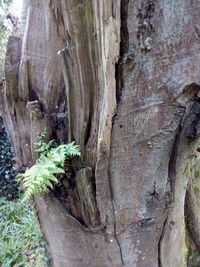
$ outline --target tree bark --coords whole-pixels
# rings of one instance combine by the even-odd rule
[[[26,24],[26,20],[28,15],[28,10],[30,3],[29,5],[29,0],[23,0],[22,14],[21,15],[20,26],[22,34],[24,33]]]
[[[31,165],[35,162],[37,156],[34,151],[34,145],[42,129],[47,128],[50,140],[54,138],[61,143],[73,141],[80,145],[82,157],[80,161],[73,163],[73,176],[67,182],[62,180],[62,186],[55,188],[54,192],[35,197],[39,219],[49,244],[55,267],[82,266],[172,267],[186,266],[185,230],[187,223],[191,232],[195,229],[196,233],[194,242],[199,250],[199,226],[200,214],[194,210],[189,216],[196,227],[191,227],[191,221],[185,220],[185,216],[198,198],[198,194],[193,194],[190,175],[186,171],[189,158],[195,149],[198,139],[200,106],[199,108],[200,71],[198,51],[200,47],[198,21],[200,6],[193,1],[182,0],[172,1],[129,0],[117,1],[31,0],[29,7],[23,39],[11,36],[8,43],[6,62],[6,87],[1,90],[4,121],[15,151],[16,158],[20,171]]]

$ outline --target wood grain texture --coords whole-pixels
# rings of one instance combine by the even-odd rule
[[[110,161],[110,173],[116,224],[116,229],[124,260],[125,266],[160,266],[183,266],[184,258],[184,238],[185,233],[184,218],[184,204],[187,179],[183,173],[187,162],[187,156],[190,148],[182,133],[183,129],[183,115],[188,112],[189,103],[195,94],[190,94],[189,101],[183,93],[187,85],[199,85],[199,75],[198,52],[200,45],[194,34],[195,25],[198,21],[197,10],[200,6],[192,1],[129,1],[126,16],[128,21],[125,25],[129,43],[124,43],[120,64],[120,74],[122,79],[118,105],[113,127]],[[147,38],[151,40],[149,49],[144,45]]]
[[[6,64],[6,87],[1,86],[1,106],[3,110],[4,120],[15,151],[18,165],[22,169],[33,164],[37,156],[34,151],[34,144],[40,131],[46,126],[49,130],[49,139],[55,138],[60,144],[75,140],[81,147],[81,160],[72,162],[72,177],[68,181],[61,181],[62,186],[55,189],[53,193],[34,198],[37,204],[39,219],[50,247],[55,267],[83,267],[87,266],[166,267],[183,266],[185,258],[185,224],[184,219],[185,195],[189,177],[184,172],[193,143],[187,136],[195,136],[192,122],[199,119],[193,108],[199,101],[200,76],[199,53],[200,46],[198,29],[200,5],[194,1],[182,0],[172,1],[134,0],[86,0],[30,0],[23,38],[10,37],[8,45]],[[194,222],[199,222],[199,218],[195,217]],[[191,192],[188,204],[193,196]]]

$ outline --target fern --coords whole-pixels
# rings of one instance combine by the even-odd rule
[[[57,146],[57,144],[55,140],[54,139],[50,141],[47,144],[44,140],[46,139],[47,135],[47,131],[45,128],[45,130],[41,132],[38,138],[38,142],[36,144],[37,147],[36,152],[38,152],[40,156],[42,154],[44,155],[48,153],[51,149],[52,148]]]
[[[64,167],[65,161],[77,156],[80,157],[80,147],[73,142],[68,144],[60,145],[56,147],[52,147],[53,143],[55,146],[55,141],[51,140],[47,145],[43,140],[39,140],[37,144],[39,147],[37,151],[39,151],[40,155],[39,159],[37,160],[35,165],[34,165],[23,174],[18,175],[18,180],[22,181],[25,191],[25,195],[24,200],[29,200],[32,196],[46,192],[49,188],[53,189],[54,185],[56,185],[59,181],[58,176],[65,173]],[[43,136],[38,138],[43,138]]]

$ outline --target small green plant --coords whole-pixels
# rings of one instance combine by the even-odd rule
[[[21,199],[13,201],[9,201],[3,198],[0,198],[0,261],[0,267],[9,267],[13,266],[18,267],[22,266],[31,267],[45,267],[50,266],[50,259],[49,254],[47,250],[46,243],[42,234],[38,223],[36,219],[34,209],[27,203],[22,203]]]
[[[35,165],[34,165],[23,174],[18,175],[18,180],[22,182],[23,186],[24,186],[25,192],[24,200],[28,200],[34,195],[43,193],[48,191],[48,189],[53,189],[54,185],[58,184],[59,182],[58,176],[65,173],[67,171],[64,163],[74,157],[80,156],[80,149],[78,145],[74,142],[67,144],[60,145],[56,147],[56,144],[54,140],[52,140],[48,143],[45,143],[43,140],[46,135],[45,133],[42,133],[39,138],[37,145],[38,147],[37,151],[38,151],[40,156]]]
[[[59,147],[58,146],[58,145],[54,139],[49,141],[50,142],[46,143],[45,140],[47,136],[47,133],[48,135],[46,128],[45,130],[41,132],[38,138],[38,142],[36,144],[37,148],[36,150],[39,154],[40,155],[45,155],[53,148]]]

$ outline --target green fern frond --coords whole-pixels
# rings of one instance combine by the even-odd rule
[[[73,142],[66,145],[63,145],[65,150],[66,156],[66,158],[69,158],[77,156],[80,157],[81,155],[80,150],[80,146],[75,144],[75,142]]]
[[[38,142],[35,144],[37,148],[36,151],[37,153],[38,151],[39,155],[46,155],[51,149],[56,147],[57,145],[56,141],[54,139],[49,141],[47,144],[45,141],[46,136],[47,138],[47,130],[45,129],[46,130],[42,131],[38,138]]]
[[[59,174],[64,174],[65,172],[64,167],[65,161],[77,156],[80,157],[81,155],[80,151],[80,147],[73,142],[69,144],[60,145],[57,147],[52,147],[53,142],[55,144],[55,140],[51,140],[47,145],[41,138],[37,144],[38,146],[38,150],[41,154],[35,165],[34,165],[23,174],[18,175],[18,180],[22,181],[25,191],[25,195],[24,200],[28,200],[33,196],[37,194],[41,194],[49,189],[53,189],[55,185],[59,182],[58,177]],[[44,133],[40,135],[44,138]]]
[[[47,154],[50,149],[56,146],[56,144],[55,140],[51,140],[49,143],[45,143],[42,139],[40,142],[39,140],[37,144],[36,142],[36,146],[39,148],[36,149],[36,153],[37,151],[40,155],[44,154],[43,155]]]

